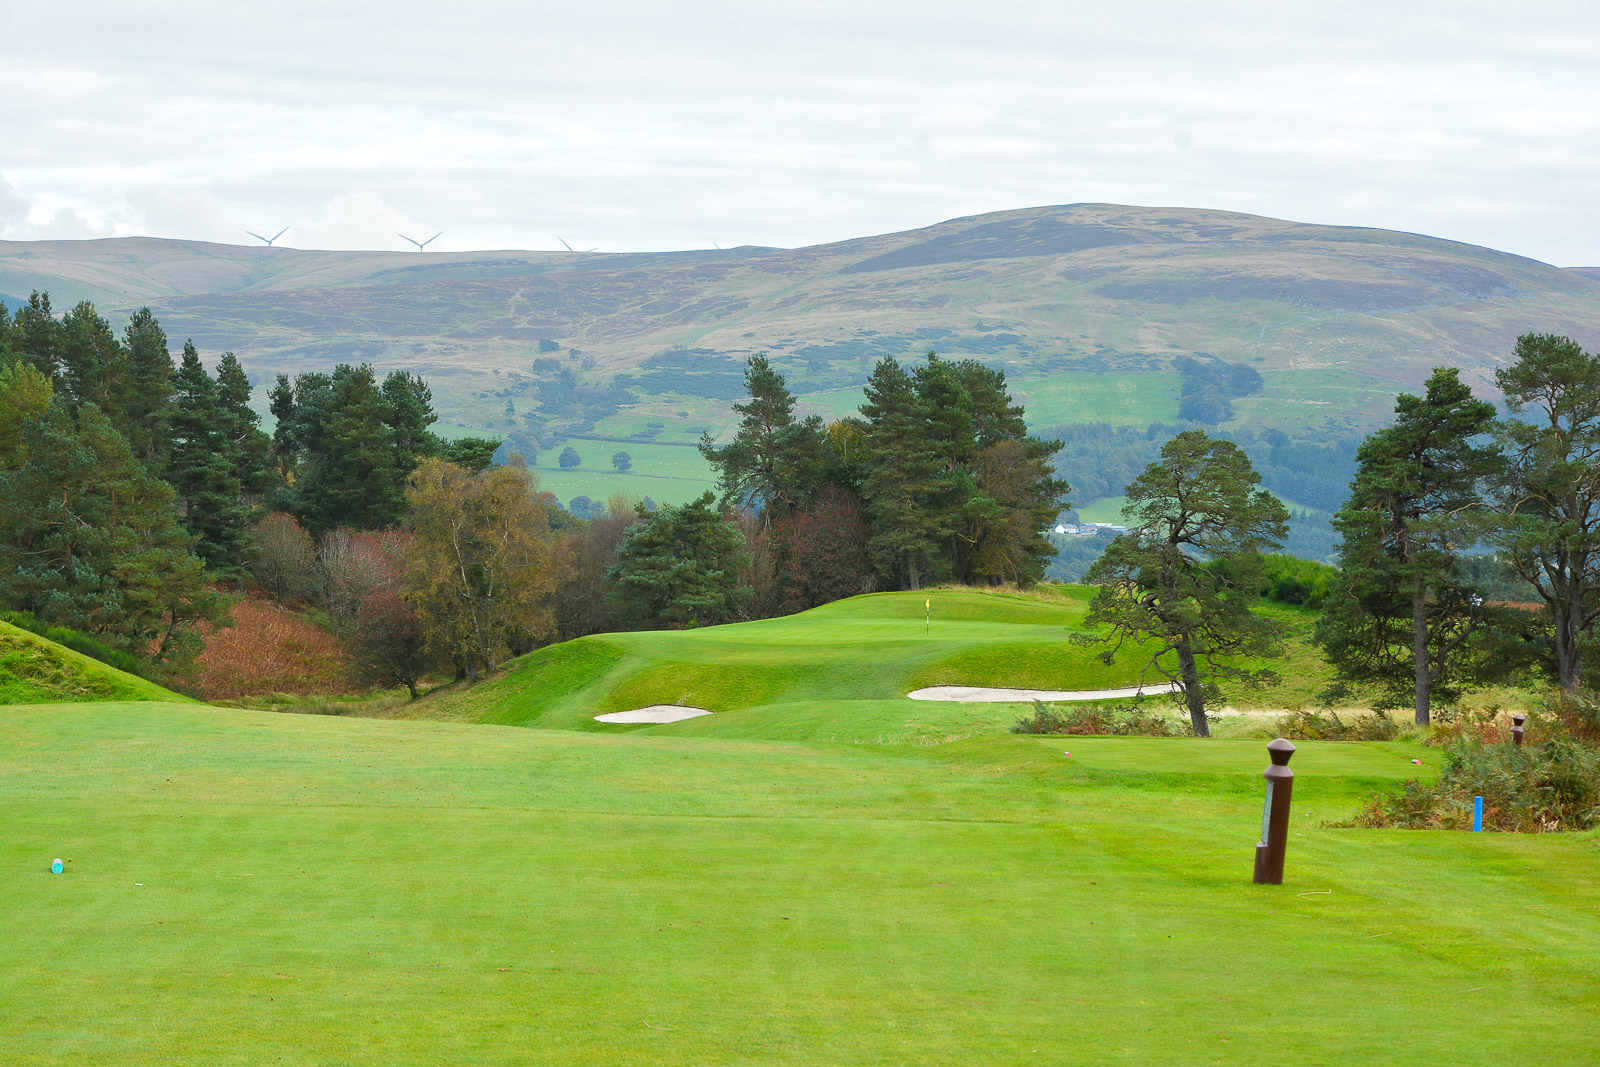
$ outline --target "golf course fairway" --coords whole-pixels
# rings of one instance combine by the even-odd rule
[[[1583,1063],[1600,1047],[1600,838],[1593,834],[1516,835],[1330,828],[1374,790],[1438,771],[1439,751],[1410,743],[1300,742],[1285,885],[1251,885],[1252,850],[1260,830],[1265,740],[1022,736],[1004,732],[1016,707],[909,702],[903,693],[936,682],[1087,688],[1128,679],[1069,642],[1058,619],[940,618],[938,593],[929,639],[919,593],[911,621],[900,598],[864,598],[791,619],[682,633],[608,635],[539,651],[440,706],[456,717],[493,717],[545,727],[276,714],[152,700],[0,707],[0,1060],[8,1064],[440,1064]],[[707,707],[715,714],[655,727],[594,723],[596,713],[668,701]],[[1084,664],[1046,670],[1040,649],[1084,656]],[[1017,597],[1001,614],[1067,610]]]

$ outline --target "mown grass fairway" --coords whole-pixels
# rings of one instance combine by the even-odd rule
[[[1081,595],[1012,596],[935,590],[933,637],[922,636],[922,594],[863,597],[790,619],[683,633],[609,635],[540,651],[478,689],[422,701],[417,708],[525,722],[541,728],[291,715],[159,702],[32,705],[0,708],[0,897],[8,927],[0,946],[0,1058],[8,1063],[401,1064],[1579,1063],[1600,1043],[1600,838],[1328,829],[1372,791],[1437,770],[1438,751],[1407,743],[1301,743],[1286,885],[1255,888],[1248,879],[1260,818],[1264,741],[1022,736],[1003,732],[1018,707],[916,703],[894,695],[913,680],[1060,682],[1128,668],[1077,661],[1063,624],[1083,615]],[[625,700],[662,699],[673,686],[727,711],[663,727],[604,727],[588,717]]]
[[[1319,820],[1348,809],[1362,789],[1412,773],[1410,746],[1303,744],[1288,885],[1249,886],[1250,847],[1259,824],[1260,743],[998,737],[944,746],[838,746],[583,734],[447,724],[376,722],[144,704],[10,708],[0,758],[0,843],[9,934],[0,948],[0,1038],[10,1063],[573,1063],[1582,1062],[1600,1038],[1600,900],[1594,838],[1323,830]],[[68,859],[67,875],[46,873],[53,855]]]

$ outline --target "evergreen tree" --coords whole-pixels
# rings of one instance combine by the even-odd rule
[[[1250,611],[1264,583],[1260,553],[1279,544],[1286,535],[1287,512],[1272,495],[1259,487],[1259,478],[1246,455],[1231,442],[1215,440],[1197,429],[1174,436],[1162,449],[1160,456],[1128,487],[1125,514],[1132,517],[1133,528],[1115,538],[1085,576],[1097,588],[1085,627],[1109,626],[1109,636],[1084,641],[1116,643],[1101,655],[1107,664],[1130,637],[1150,656],[1146,665],[1176,682],[1197,736],[1209,735],[1205,706],[1220,696],[1218,679],[1252,680],[1266,674],[1240,665],[1240,658],[1277,654],[1281,647],[1278,629],[1271,620]],[[1226,561],[1224,566],[1204,565],[1207,561]],[[1168,654],[1177,660],[1175,673]]]
[[[422,378],[403,371],[395,371],[387,375],[382,385],[383,395],[389,406],[390,412],[387,422],[393,433],[396,465],[403,477],[409,475],[423,456],[438,454],[442,442],[427,430],[437,419],[432,407],[431,389]]]
[[[48,379],[54,379],[59,369],[58,351],[60,344],[61,324],[55,319],[48,294],[33,290],[26,306],[18,309],[13,318],[11,334],[13,349],[19,353]]]
[[[192,341],[186,341],[175,381],[176,391],[171,423],[171,456],[167,479],[176,491],[182,523],[196,541],[196,552],[217,575],[235,579],[240,573],[247,540],[248,508],[243,504],[232,445],[233,420],[218,398],[217,384],[206,371]]]
[[[646,628],[711,625],[733,621],[750,591],[739,584],[739,573],[746,560],[744,540],[736,526],[729,523],[716,511],[714,494],[707,492],[694,502],[680,506],[667,506],[645,515],[628,527],[617,550],[617,561],[607,574],[613,616],[623,627]]]
[[[175,522],[172,489],[146,472],[108,418],[93,404],[80,405],[75,417],[66,396],[56,395],[42,415],[26,424],[21,441],[22,466],[0,473],[0,553],[0,602],[100,638],[136,655],[148,655],[171,671],[180,671],[200,648],[199,624],[227,622],[227,602],[207,588],[203,563],[189,551],[191,540]]]
[[[501,443],[491,438],[473,437],[462,437],[446,442],[438,442],[435,454],[446,461],[473,471],[487,470],[493,465],[494,457],[499,450]],[[521,453],[511,453],[520,457]]]
[[[940,577],[940,549],[945,531],[940,516],[929,506],[930,489],[937,489],[941,473],[940,457],[930,438],[927,415],[913,379],[892,357],[879,360],[865,388],[866,400],[861,409],[865,425],[865,456],[862,462],[862,492],[872,533],[868,550],[885,586],[913,590]]]
[[[1495,468],[1496,452],[1477,441],[1494,419],[1494,406],[1475,399],[1454,368],[1439,368],[1428,380],[1424,397],[1401,394],[1396,403],[1396,423],[1369,436],[1358,451],[1359,466],[1349,499],[1333,521],[1341,535],[1340,584],[1319,619],[1318,636],[1343,682],[1372,682],[1381,686],[1384,705],[1413,704],[1417,724],[1428,724],[1432,699],[1457,696],[1464,645],[1483,622],[1482,597],[1461,577],[1458,546],[1475,542],[1472,508],[1478,502],[1480,481]]]
[[[1583,641],[1600,612],[1600,356],[1588,353],[1568,337],[1529,334],[1517,339],[1515,365],[1495,372],[1511,417],[1498,422],[1494,435],[1507,460],[1493,481],[1492,494],[1498,518],[1491,536],[1519,575],[1534,587],[1550,612],[1558,685],[1574,693],[1582,680]]]
[[[299,385],[311,376],[301,376],[296,385],[297,446],[314,457],[314,467],[303,477],[297,497],[297,511],[315,535],[342,524],[365,529],[381,528],[397,524],[405,513],[405,475],[397,456],[390,421],[394,410],[377,383],[370,364],[356,367],[341,364],[329,379],[323,396],[321,382],[313,382],[311,389],[302,390]]]
[[[123,432],[135,456],[152,472],[164,471],[168,465],[171,409],[174,369],[166,335],[147,306],[133,314],[124,331],[124,360],[127,368],[121,404]]]
[[[219,362],[216,377],[216,397],[220,429],[224,435],[232,472],[247,503],[252,504],[268,492],[275,481],[270,458],[271,441],[260,428],[260,416],[249,406],[252,390],[248,376],[234,353],[226,351]]]
[[[296,390],[287,374],[279,374],[268,392],[269,409],[275,420],[271,446],[271,457],[279,481],[288,488],[295,484],[299,455],[296,434],[297,423]]]
[[[121,404],[125,395],[123,353],[109,323],[97,313],[92,303],[83,300],[63,317],[58,335],[57,357],[65,393],[77,404],[93,403],[118,426],[126,425]]]
[[[717,448],[708,433],[700,440],[700,452],[718,470],[723,506],[750,508],[769,518],[807,507],[822,484],[828,465],[825,431],[821,418],[794,419],[795,399],[782,377],[762,354],[750,358],[745,373],[745,385],[750,400],[731,405],[740,418],[739,428],[730,444]]]

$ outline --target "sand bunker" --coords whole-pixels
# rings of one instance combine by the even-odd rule
[[[1131,698],[1141,695],[1154,695],[1171,693],[1178,689],[1176,683],[1166,682],[1133,687],[1101,690],[1067,691],[943,685],[919,689],[907,695],[914,700],[967,702],[1018,702],[1036,700],[1051,702],[1063,702]]]
[[[594,716],[596,721],[612,723],[668,723],[711,714],[708,710],[690,706],[663,704],[658,704],[632,710]]]

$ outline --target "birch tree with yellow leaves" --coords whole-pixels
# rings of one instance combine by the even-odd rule
[[[421,616],[430,652],[476,679],[480,671],[491,672],[511,655],[513,647],[529,648],[555,631],[553,600],[558,578],[556,552],[550,536],[547,512],[530,471],[520,463],[474,472],[436,458],[424,459],[408,480],[409,523],[415,536],[407,555],[408,600]]]

